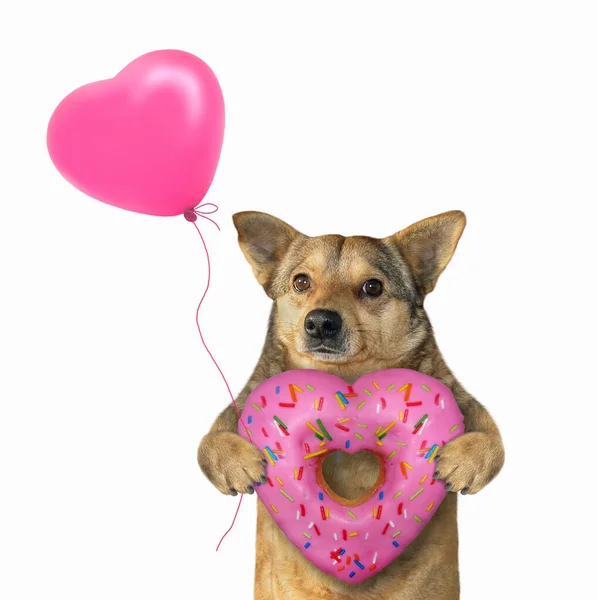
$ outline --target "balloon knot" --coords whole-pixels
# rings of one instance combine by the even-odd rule
[[[189,222],[195,223],[197,221],[197,217],[201,217],[209,221],[215,225],[219,231],[220,228],[217,223],[212,219],[208,216],[218,211],[218,207],[212,203],[205,203],[189,209],[185,210],[183,214],[186,220]]]
[[[184,218],[189,222],[194,222],[197,220],[197,216],[193,209],[186,209],[184,213]]]

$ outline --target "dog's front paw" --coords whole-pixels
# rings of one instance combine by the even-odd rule
[[[266,460],[258,448],[237,434],[228,432],[206,434],[200,444],[198,450],[198,463],[203,473],[220,492],[235,496],[238,492],[252,494],[254,490],[254,482],[266,482],[265,470]]]
[[[440,449],[436,457],[437,464],[433,478],[444,481],[446,490],[466,494],[475,494],[488,484],[500,471],[504,462],[504,449],[500,438],[489,434],[478,432],[466,433],[451,441]]]

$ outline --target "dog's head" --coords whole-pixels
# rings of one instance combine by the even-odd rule
[[[233,219],[239,235],[239,244],[258,281],[275,304],[274,319],[276,334],[293,358],[293,363],[302,367],[324,369],[349,363],[382,364],[384,360],[396,359],[417,345],[428,328],[422,300],[435,286],[438,278],[450,260],[465,226],[465,215],[459,211],[452,211],[423,220],[391,236],[380,239],[359,236],[347,237],[336,235],[308,237],[277,218],[261,212],[243,212],[235,214]]]

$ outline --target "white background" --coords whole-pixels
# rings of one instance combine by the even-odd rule
[[[261,350],[269,304],[238,249],[230,216],[237,210],[257,209],[271,212],[311,235],[331,232],[385,236],[421,218],[454,208],[465,210],[469,223],[454,259],[427,303],[442,351],[459,378],[490,409],[502,429],[508,456],[503,473],[485,491],[460,501],[462,599],[513,597],[594,598],[594,455],[595,221],[597,138],[597,15],[594,2],[548,1],[452,2],[229,2],[104,0],[100,2],[7,2],[1,13],[0,213],[0,598],[7,599],[252,598],[255,496],[246,498],[236,525],[217,555],[214,547],[232,519],[239,498],[222,497],[202,477],[195,458],[197,444],[227,400],[224,386],[201,346],[193,315],[207,272],[198,236],[185,219],[141,216],[100,204],[70,187],[53,168],[45,149],[45,125],[63,95],[89,81],[111,77],[135,57],[154,49],[177,48],[193,52],[211,65],[221,82],[227,105],[227,131],[219,169],[207,199],[220,205],[221,233],[202,223],[214,264],[213,286],[201,317],[207,339],[236,392],[243,386]]]

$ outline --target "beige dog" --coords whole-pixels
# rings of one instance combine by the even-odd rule
[[[271,215],[255,212],[238,213],[234,217],[241,248],[252,268],[255,276],[273,302],[266,340],[258,365],[236,401],[240,411],[253,388],[269,377],[290,369],[316,369],[335,374],[351,383],[367,372],[390,368],[409,368],[433,376],[450,387],[465,418],[465,433],[443,447],[438,455],[435,477],[444,481],[447,491],[474,494],[490,482],[503,467],[504,451],[498,428],[485,408],[462,387],[447,366],[435,342],[432,327],[423,305],[425,296],[434,289],[438,278],[450,260],[466,224],[464,213],[455,210],[419,222],[385,239],[333,235],[307,237]],[[457,493],[447,496],[429,524],[401,556],[376,575],[359,584],[350,585],[321,572],[291,544],[258,501],[255,595],[256,600],[455,600],[459,598]],[[254,482],[265,481],[265,461],[260,451],[236,433],[238,420],[232,404],[223,411],[199,446],[198,459],[202,471],[223,494],[253,493]],[[379,466],[372,454],[345,456],[333,465],[324,464],[324,476],[330,487],[343,498],[352,499],[364,495],[375,483]]]

